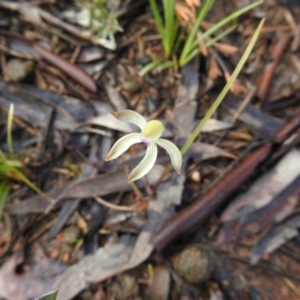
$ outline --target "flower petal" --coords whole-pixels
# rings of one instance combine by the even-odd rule
[[[145,119],[138,113],[134,111],[130,110],[121,110],[123,111],[113,112],[112,111],[113,116],[120,120],[124,121],[128,121],[133,123],[136,125],[142,130],[143,128],[147,123]]]
[[[131,182],[136,180],[142,177],[148,173],[151,170],[155,163],[157,156],[157,148],[156,144],[152,144],[151,146],[147,147],[147,151],[145,156],[141,162],[139,163],[137,167],[133,169],[128,178],[128,182]]]
[[[176,172],[180,174],[180,172],[182,164],[182,156],[179,149],[178,149],[176,145],[169,141],[164,139],[158,139],[156,142],[156,143],[167,151],[170,156],[172,164]]]
[[[132,134],[128,134],[119,139],[113,146],[109,152],[105,160],[108,161],[116,158],[126,151],[128,148],[134,144],[142,142],[142,135],[139,133],[130,133]]]

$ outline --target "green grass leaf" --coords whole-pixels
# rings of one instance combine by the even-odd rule
[[[4,179],[3,179],[0,185],[0,220],[1,220],[6,198],[9,191],[10,185],[10,181],[6,178]]]
[[[187,57],[191,51],[196,47],[194,46],[193,46],[196,35],[199,28],[202,22],[207,15],[212,6],[214,2],[214,0],[207,0],[202,3],[202,4],[195,23],[191,32],[188,36],[184,44],[183,50],[182,50],[180,58],[180,61],[183,61],[185,57]],[[183,66],[181,62],[179,63],[182,67]],[[197,47],[200,44],[198,43]]]
[[[12,103],[9,108],[8,114],[7,127],[7,141],[9,152],[13,157],[14,152],[13,148],[12,135],[12,127],[13,119],[14,107]]]
[[[160,60],[153,60],[153,61],[149,63],[142,68],[139,73],[140,76],[143,76],[150,71],[162,63]]]
[[[179,66],[181,67],[185,65],[195,57],[199,52],[200,51],[196,52],[195,49],[198,49],[200,43],[207,38],[213,34],[222,27],[234,20],[241,15],[249,11],[259,5],[263,3],[263,1],[259,0],[233,13],[221,20],[206,31],[197,39],[192,39],[191,38],[192,42],[188,42],[187,46],[184,46],[184,50],[182,52],[180,56],[179,62]]]
[[[176,17],[175,12],[175,0],[162,0],[164,15],[164,21],[161,16],[157,5],[156,0],[149,0],[151,10],[153,15],[163,44],[164,52],[165,59],[169,59],[172,55],[174,47],[175,42],[178,35],[179,23]]]
[[[58,290],[54,291],[51,291],[42,295],[39,297],[34,300],[55,300],[57,299],[58,291]]]

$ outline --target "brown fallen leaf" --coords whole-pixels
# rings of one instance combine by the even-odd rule
[[[210,79],[215,80],[216,78],[221,76],[222,74],[222,73],[219,67],[218,66],[218,65],[215,58],[213,57],[215,56],[211,56],[211,58],[208,72],[208,76]]]
[[[300,151],[296,149],[293,149],[281,159],[273,169],[256,180],[247,192],[240,195],[232,203],[224,212],[221,217],[221,222],[226,222],[234,219],[243,217],[248,214],[265,206],[271,202],[271,200],[293,181],[296,177],[300,175],[300,165],[294,162],[300,160]]]
[[[185,0],[186,4],[191,7],[195,6],[199,7],[201,4],[201,0]]]
[[[242,85],[238,79],[236,79],[232,85],[231,84],[230,90],[233,94],[238,95],[245,94],[247,91],[247,89]],[[228,72],[225,72],[224,75],[227,82],[230,80],[231,76]]]
[[[127,109],[127,104],[126,102],[116,88],[115,88],[110,84],[106,84],[105,86],[106,92],[108,96],[110,101],[117,111]]]
[[[14,114],[24,120],[34,125],[42,127],[46,127],[47,123],[47,117],[54,107],[56,112],[54,120],[53,125],[56,129],[64,130],[73,129],[77,126],[77,122],[71,113],[70,113],[62,107],[65,101],[62,100],[62,106],[58,105],[55,105],[55,103],[47,104],[44,99],[36,96],[29,91],[26,90],[25,86],[18,84],[8,84],[0,80],[0,87],[1,91],[0,96],[0,105],[2,106],[9,107],[10,104],[14,104]]]
[[[189,7],[181,3],[176,2],[176,7],[175,5],[176,13],[177,17],[182,24],[187,24],[187,22],[195,21],[195,14],[193,10]]]
[[[33,266],[30,270],[22,274],[18,274],[16,270],[17,266],[23,262],[23,253],[17,252],[5,261],[0,270],[0,297],[9,300],[31,300],[53,289],[53,286],[66,267],[61,264],[48,260],[41,261],[38,265]]]
[[[86,256],[78,263],[68,268],[66,271],[61,277],[56,285],[59,291],[57,300],[71,300],[81,291],[88,287],[91,282],[100,282],[125,270],[128,262],[130,258],[133,247],[137,239],[131,235],[122,235],[118,241],[107,243],[103,248],[99,248],[95,254]]]
[[[218,236],[216,244],[218,246],[227,243],[240,240],[247,236],[256,234],[267,231],[273,226],[282,221],[291,214],[292,214],[298,204],[300,189],[300,174],[296,179],[281,192],[277,195],[274,198],[269,204],[261,208],[241,217],[241,218],[230,220],[223,225]]]
[[[271,115],[263,112],[252,104],[248,103],[244,110],[239,114],[238,119],[252,128],[260,135],[263,137],[269,137],[273,135],[283,124],[282,120]],[[232,94],[229,94],[224,100],[222,104],[226,107],[233,116],[239,108],[242,102],[239,98]]]
[[[271,229],[267,234],[265,234],[251,250],[251,260],[250,258],[252,264],[256,264],[262,256],[266,253],[271,253],[282,245],[288,240],[298,235],[298,230],[300,226],[300,217],[299,212],[285,221]]]
[[[217,49],[225,56],[229,56],[235,54],[238,50],[238,48],[234,46],[226,44],[220,43],[214,43],[213,46]]]

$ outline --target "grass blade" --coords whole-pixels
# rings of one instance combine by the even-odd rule
[[[218,41],[228,34],[235,29],[236,29],[237,25],[236,24],[223,31],[218,35],[213,38],[212,38],[205,42],[206,47],[210,47],[211,46]]]
[[[214,2],[214,0],[207,0],[202,3],[202,4],[196,21],[190,34],[189,34],[187,39],[185,43],[179,60],[180,62],[179,64],[182,66],[186,64],[182,64],[181,61],[191,52],[193,46],[192,46],[196,36],[198,30],[202,22],[206,16]]]
[[[1,221],[4,206],[7,195],[9,191],[10,185],[10,181],[7,179],[5,179],[1,182],[0,187],[0,219]]]
[[[9,111],[8,111],[7,128],[7,141],[9,152],[13,157],[14,154],[12,138],[12,126],[13,120],[14,108],[13,104],[10,104]]]
[[[175,39],[177,35],[178,26],[178,22],[176,17],[175,14],[175,0],[163,0],[164,13],[165,19],[165,32],[164,32],[167,43],[166,42],[165,57],[167,59],[171,57],[172,51]]]
[[[24,182],[24,183],[37,193],[42,196],[46,196],[42,191],[27,178],[22,172],[17,169],[14,168],[13,173],[14,171],[14,173],[20,181]]]
[[[217,36],[212,39],[211,39],[205,43],[206,47],[210,47],[211,46],[219,40],[228,34],[237,27],[234,25],[229,28],[221,33]],[[184,65],[191,61],[192,59],[200,53],[200,49],[198,47],[194,49],[186,58],[184,62]]]
[[[162,19],[159,13],[159,10],[156,3],[156,0],[149,0],[151,10],[153,15],[160,34],[162,39],[164,39],[164,28]]]
[[[55,300],[57,299],[58,291],[58,290],[54,291],[51,291],[42,295],[39,297],[34,300]]]
[[[153,61],[149,63],[140,70],[139,75],[142,76],[143,76],[150,71],[156,67],[160,64],[161,64],[161,61],[159,60],[153,60]]]
[[[166,61],[168,62],[161,63],[161,64],[157,66],[157,69],[160,71],[162,71],[171,67],[175,65],[175,61]]]
[[[193,44],[191,48],[193,49],[194,47],[198,46],[200,42],[206,38],[225,25],[236,18],[254,8],[259,5],[263,3],[263,1],[261,0],[259,0],[231,14],[223,19],[203,33],[202,36],[197,39]]]

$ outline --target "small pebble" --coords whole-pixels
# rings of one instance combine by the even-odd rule
[[[143,66],[148,65],[146,64],[150,63],[151,60],[150,57],[145,55],[145,56],[140,57],[137,62],[137,63],[142,65]]]
[[[140,299],[139,294],[139,286],[137,281],[135,277],[131,275],[127,274],[120,274],[120,275],[116,277],[112,284],[107,287],[107,297],[108,299],[123,300],[136,300]]]
[[[142,83],[140,79],[136,78],[132,78],[132,79],[124,81],[122,85],[122,88],[127,91],[134,93],[139,91],[141,89]]]
[[[72,244],[77,242],[80,237],[80,231],[77,226],[70,226],[66,228],[63,233],[65,243],[66,242]]]
[[[188,247],[176,255],[173,261],[173,267],[178,274],[187,282],[191,284],[195,284],[207,281],[217,270],[220,264],[220,261],[214,250],[207,246],[202,244],[196,244]]]
[[[5,70],[4,68],[4,73],[6,80],[13,82],[19,82],[23,80],[29,75],[33,72],[35,64],[34,61],[29,60],[11,59],[7,62]]]
[[[9,26],[10,24],[10,18],[6,17],[0,16],[0,28],[4,28]]]

